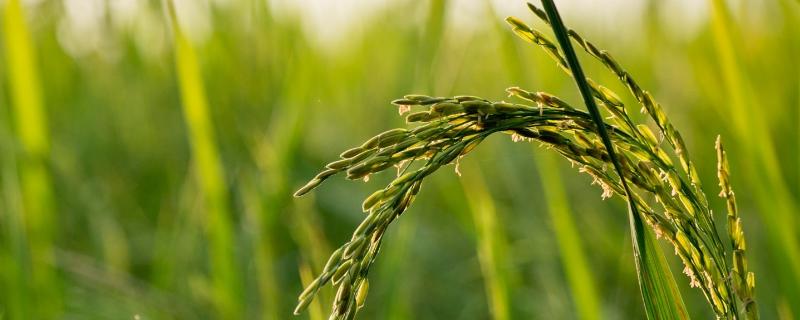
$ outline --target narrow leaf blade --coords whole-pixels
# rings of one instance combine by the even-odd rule
[[[657,242],[651,230],[645,228],[640,217],[631,217],[631,228],[634,244],[634,253],[636,261],[638,279],[648,319],[690,319],[688,313],[662,250],[658,246]]]

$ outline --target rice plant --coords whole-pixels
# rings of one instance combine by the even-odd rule
[[[557,45],[541,32],[514,18],[507,19],[514,32],[523,39],[544,49],[563,70],[580,84],[585,84],[590,111],[586,112],[551,94],[512,87],[506,91],[515,101],[495,101],[473,96],[436,97],[424,95],[408,95],[392,102],[414,127],[388,130],[341,154],[340,159],[327,164],[326,168],[295,193],[299,197],[309,192],[334,175],[342,174],[351,180],[368,180],[371,175],[397,168],[397,177],[384,188],[373,193],[361,204],[366,216],[353,233],[351,240],[334,251],[320,275],[300,294],[295,313],[299,314],[307,308],[321,288],[329,283],[338,288],[330,314],[330,319],[352,319],[364,304],[369,286],[369,271],[379,252],[386,232],[392,222],[407,210],[420,190],[425,179],[444,166],[453,165],[457,171],[460,160],[492,134],[508,134],[513,141],[537,142],[545,149],[559,154],[601,188],[603,200],[618,195],[628,200],[632,228],[642,240],[636,243],[649,247],[636,249],[638,270],[648,316],[653,319],[669,318],[665,314],[680,318],[688,318],[668,268],[661,270],[662,274],[652,275],[649,265],[664,266],[663,255],[648,237],[654,236],[669,242],[682,262],[691,287],[698,287],[719,319],[758,319],[758,312],[754,297],[754,274],[747,269],[743,231],[728,178],[729,174],[724,150],[718,140],[718,174],[723,197],[727,200],[729,248],[718,232],[698,174],[682,138],[652,95],[641,87],[608,52],[601,50],[574,31],[563,28],[551,12],[545,12],[529,4],[533,13],[546,23],[553,22],[555,34],[568,37],[614,73],[637,101],[643,113],[648,115],[659,134],[654,133],[647,124],[633,122],[629,109],[613,91],[582,76],[562,41],[562,53]],[[674,295],[674,306],[652,305],[654,301],[667,301],[663,295]],[[610,116],[603,121],[591,108],[598,104]],[[649,225],[652,231],[633,227],[637,219]],[[638,257],[639,252],[648,252],[648,257]],[[672,308],[672,313],[660,312]]]

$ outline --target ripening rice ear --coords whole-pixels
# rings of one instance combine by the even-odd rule
[[[330,283],[338,288],[331,312],[331,319],[352,319],[363,304],[369,287],[367,276],[390,224],[411,206],[424,180],[443,166],[456,163],[492,134],[505,133],[520,141],[533,141],[578,165],[579,172],[588,174],[603,191],[601,197],[622,196],[642,219],[636,232],[646,240],[638,243],[648,251],[650,260],[641,262],[653,266],[666,265],[649,230],[642,228],[649,225],[657,236],[671,242],[693,285],[701,289],[718,317],[730,317],[735,314],[757,315],[753,298],[753,274],[746,270],[744,238],[728,179],[727,163],[719,145],[719,178],[729,209],[729,234],[737,251],[732,266],[725,260],[726,254],[695,170],[682,139],[651,94],[641,89],[633,79],[610,55],[582,38],[576,31],[568,30],[568,36],[614,73],[653,120],[660,136],[666,140],[674,152],[665,149],[650,128],[633,121],[619,96],[611,90],[588,79],[584,79],[588,100],[596,101],[613,116],[610,123],[574,107],[556,96],[542,92],[531,92],[515,87],[507,89],[510,96],[520,98],[522,103],[489,100],[474,96],[432,97],[424,95],[408,95],[392,102],[407,111],[411,106],[424,109],[407,115],[406,121],[417,127],[392,129],[376,135],[357,147],[345,151],[323,171],[296,192],[296,196],[304,195],[338,172],[346,172],[348,179],[362,179],[398,167],[397,177],[382,189],[375,191],[363,201],[361,208],[366,214],[349,241],[334,252],[320,275],[300,295],[296,312],[303,312],[320,287]],[[541,33],[515,18],[508,18],[513,30],[524,39],[544,49],[565,72],[572,75],[566,58],[558,51],[558,47]],[[653,279],[658,278],[667,283],[671,276],[669,269],[653,269],[660,272],[641,284],[654,291]],[[548,23],[547,15],[531,5],[531,10]],[[621,177],[630,183],[630,190],[626,193]],[[680,167],[673,166],[672,158],[679,158]],[[654,202],[661,206],[658,210],[651,207]],[[729,274],[735,276],[736,281],[728,281]],[[745,311],[738,312],[738,305],[745,306]],[[683,313],[676,307],[678,318]]]

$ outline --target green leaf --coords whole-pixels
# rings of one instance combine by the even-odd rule
[[[630,215],[630,221],[638,278],[646,312],[649,319],[690,319],[672,274],[668,266],[662,250],[658,246],[657,242],[651,230],[644,227],[641,217]]]

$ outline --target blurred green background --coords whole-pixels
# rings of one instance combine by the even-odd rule
[[[309,196],[295,200],[290,194],[342,151],[386,129],[405,125],[389,101],[408,93],[439,95],[471,94],[500,101],[509,85],[550,92],[579,105],[580,98],[572,83],[543,52],[518,40],[502,22],[506,14],[534,22],[523,1],[443,0],[416,1],[234,0],[175,1],[176,25],[161,0],[3,0],[0,69],[0,319],[291,319],[298,292],[319,272],[331,251],[344,242],[361,219],[360,200],[389,181],[391,174],[376,176],[367,183],[332,180]],[[371,276],[371,290],[360,319],[643,319],[623,200],[616,198],[601,202],[599,188],[546,150],[499,136],[488,140],[461,163],[461,178],[448,167],[426,182],[416,204],[393,225]],[[800,3],[790,0],[756,1],[737,0],[595,1],[558,1],[567,23],[613,55],[658,99],[687,141],[722,229],[725,205],[717,196],[714,138],[720,133],[727,146],[749,246],[748,253],[763,319],[800,319],[800,222],[796,217],[800,203],[800,63]],[[691,289],[676,260],[671,262],[689,310],[697,320],[713,317],[700,290]],[[581,54],[588,76],[616,90],[635,111],[635,102],[602,66]],[[332,292],[329,288],[299,319],[326,319]]]

